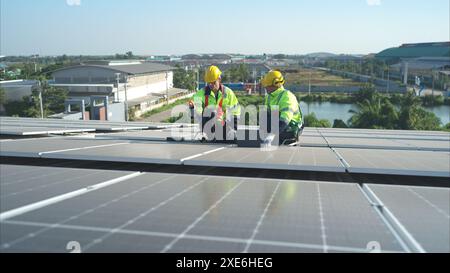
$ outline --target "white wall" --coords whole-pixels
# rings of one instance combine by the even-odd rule
[[[173,72],[169,72],[168,75],[167,84],[165,80],[156,82],[136,87],[128,87],[127,92],[127,99],[130,100],[141,98],[149,95],[154,93],[165,94],[166,88],[170,89],[173,88]],[[125,94],[124,87],[121,85],[119,89],[119,100],[124,102],[125,98]]]

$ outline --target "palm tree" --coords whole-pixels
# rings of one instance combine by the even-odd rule
[[[365,99],[361,102],[357,102],[358,111],[350,110],[349,112],[353,114],[349,121],[350,126],[356,128],[381,129],[395,129],[398,119],[398,115],[396,111],[394,106],[390,103],[388,99],[381,97],[377,94],[370,99]]]
[[[403,98],[401,105],[399,116],[399,120],[398,125],[399,129],[408,130],[436,130],[440,128],[441,121],[434,113],[426,111],[421,105],[421,100],[412,92],[408,92]]]

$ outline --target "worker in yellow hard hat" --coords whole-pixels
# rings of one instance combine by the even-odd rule
[[[220,70],[217,66],[211,66],[206,69],[204,77],[206,85],[205,87],[197,91],[193,98],[194,104],[195,114],[197,117],[201,117],[202,126],[202,130],[207,122],[213,119],[216,121],[216,126],[219,125],[223,127],[224,136],[217,138],[215,139],[225,139],[227,131],[233,130],[237,130],[238,120],[240,116],[240,106],[237,97],[231,89],[222,84],[221,77],[222,72]],[[210,116],[204,111],[208,108],[213,113]]]
[[[272,70],[267,73],[261,82],[267,93],[265,100],[265,104],[269,111],[277,106],[279,113],[279,144],[291,144],[297,142],[299,137],[301,134],[304,127],[303,122],[303,117],[298,100],[294,94],[284,88],[285,80],[281,72],[277,70]]]

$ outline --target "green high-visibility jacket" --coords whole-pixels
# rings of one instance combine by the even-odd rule
[[[233,91],[229,88],[224,86],[223,88],[224,92],[220,89],[217,93],[217,99],[215,93],[211,91],[207,93],[206,88],[200,89],[193,97],[195,111],[197,115],[202,115],[206,104],[206,95],[210,96],[209,97],[208,107],[213,107],[218,108],[221,100],[223,99],[222,104],[222,109],[226,115],[228,110],[234,116],[240,116],[241,111],[239,103],[237,98]]]
[[[273,107],[278,107],[279,111],[279,115],[280,121],[283,121],[289,124],[290,129],[289,131],[297,132],[303,125],[303,117],[302,112],[300,108],[299,103],[295,95],[291,92],[282,87],[271,93],[266,95],[265,104],[269,110],[275,108]]]

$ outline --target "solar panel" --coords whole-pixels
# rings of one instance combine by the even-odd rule
[[[50,123],[37,124],[35,123],[24,123],[20,124],[16,123],[8,123],[6,124],[2,124],[2,128],[3,126],[8,127],[4,131],[9,127],[16,128],[23,128],[23,130],[34,130],[38,131],[49,130],[74,130],[78,129],[81,133],[83,131],[79,129],[84,129],[84,131],[118,131],[137,130],[141,130],[148,129],[149,126],[126,125],[102,124],[97,125],[89,124],[82,125],[82,124],[55,123],[50,124]],[[2,129],[0,133],[5,134]]]
[[[402,245],[370,204],[356,184],[348,184],[279,180],[238,178],[153,173],[140,175],[95,191],[65,199],[33,211],[21,214],[1,222],[1,252],[68,252],[65,245],[74,241],[80,244],[81,252],[258,252],[262,250],[276,252],[368,252],[367,245],[374,241],[379,243],[383,251],[404,251]]]
[[[450,153],[446,152],[418,151],[386,150],[364,149],[357,149],[337,148],[336,151],[348,163],[349,167],[347,168],[350,173],[369,173],[382,174],[405,175],[427,176],[444,177],[450,177]]]
[[[41,154],[41,157],[55,159],[68,159],[83,160],[98,161],[121,162],[141,163],[160,164],[171,164],[180,165],[186,159],[205,154],[213,153],[222,149],[224,146],[216,145],[200,145],[180,144],[160,142],[144,143],[134,142],[130,142],[122,144],[120,142],[84,149],[75,149],[57,152],[52,152]]]
[[[4,117],[0,117],[0,123],[11,126],[51,127],[54,126],[64,127],[69,126],[82,126],[91,129],[96,129],[100,131],[115,131],[126,130],[149,129],[160,129],[169,128],[184,127],[191,126],[190,124],[172,123],[173,124],[161,123],[133,122],[119,122],[109,121],[87,120],[72,120],[50,119],[21,118]]]
[[[92,132],[96,129],[79,128],[75,128],[53,127],[35,127],[13,126],[6,126],[2,124],[0,127],[0,135],[5,135],[26,136],[39,135],[60,134],[79,133],[88,132]]]
[[[302,135],[299,140],[299,146],[304,147],[328,147],[328,144],[324,137],[318,136]]]
[[[51,138],[29,139],[0,142],[0,156],[25,157],[39,158],[41,153],[45,153],[71,149],[79,149],[92,147],[116,145],[123,145],[128,143],[127,141],[111,140],[95,140],[88,138],[77,138],[49,137]]]
[[[71,191],[104,181],[119,177],[130,173],[131,172],[107,170],[81,170],[77,168],[63,167],[65,164],[57,164],[58,168],[54,166],[45,166],[40,167],[26,166],[6,165],[2,164],[0,167],[0,211],[2,212],[13,209],[33,203]]]
[[[392,130],[370,129],[365,129],[343,128],[318,128],[316,129],[322,133],[334,133],[355,134],[353,133],[360,134],[358,133],[365,134],[369,134],[394,135],[401,136],[399,135],[408,136],[430,136],[445,137],[449,137],[450,133],[446,132],[438,131],[430,131],[408,130]]]
[[[386,185],[366,185],[365,187],[371,190],[383,204],[426,252],[450,252],[450,188],[435,188]]]
[[[414,147],[415,147],[420,150],[424,150],[443,151],[450,151],[450,139],[447,140],[449,141],[421,140],[396,140],[396,142],[408,145]]]
[[[108,134],[97,134],[95,138],[108,139],[136,140],[149,141],[164,141],[169,140],[182,141],[186,141],[201,140],[201,135],[197,132],[189,128],[182,128],[183,130],[172,129],[162,130],[133,131],[120,133]]]
[[[262,169],[269,169],[292,170],[332,172],[345,172],[345,168],[331,149],[325,148],[299,147],[279,147],[278,149],[266,151],[258,148],[240,148],[234,147],[224,149],[217,153],[213,153],[186,160],[183,164],[188,165],[213,166],[222,167],[251,168]]]
[[[6,127],[53,130],[88,129],[102,131],[130,128],[146,128],[127,132],[87,134],[77,137],[60,136],[0,141],[0,252],[67,252],[68,242],[80,243],[82,252],[305,252],[370,252],[373,245],[379,245],[382,251],[392,252],[449,252],[450,189],[370,185],[359,186],[363,182],[383,183],[385,178],[391,183],[416,183],[436,185],[450,176],[450,133],[384,130],[321,128],[305,128],[297,147],[244,148],[226,144],[205,144],[194,140],[199,128],[188,124],[134,123],[99,121],[75,121],[2,117],[0,129]],[[120,164],[120,169],[151,169],[169,173],[151,173],[112,170]],[[312,181],[251,178],[247,177],[295,177]],[[258,130],[256,126],[241,126],[240,130]],[[181,170],[192,170],[195,174],[178,174]],[[315,180],[348,181],[353,183],[325,182]],[[232,171],[233,177],[227,177],[227,170]],[[134,163],[159,164],[149,166]]]
[[[378,139],[401,140],[420,140],[439,141],[443,141],[447,142],[450,141],[450,134],[448,135],[432,136],[434,135],[422,135],[400,134],[402,133],[397,134],[393,134],[369,133],[355,133],[347,132],[343,133],[329,132],[325,132],[321,134],[326,137],[342,138],[357,138]]]
[[[371,138],[372,139],[364,138],[356,138],[334,137],[325,137],[331,147],[336,148],[352,148],[383,149],[408,150],[417,149],[419,148],[406,144],[408,143],[403,143],[392,140],[387,139],[383,139]]]

